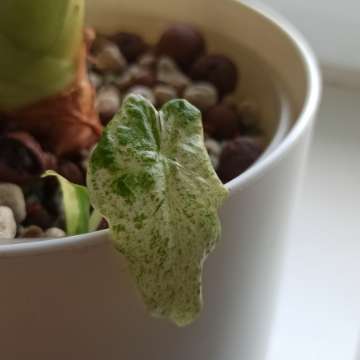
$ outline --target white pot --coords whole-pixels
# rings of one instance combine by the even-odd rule
[[[261,106],[266,131],[274,140],[263,157],[249,170],[229,183],[230,197],[221,211],[223,234],[221,243],[206,263],[204,278],[204,294],[205,306],[201,316],[194,324],[186,328],[178,328],[164,321],[153,319],[146,314],[126,270],[126,262],[113,250],[106,231],[70,238],[13,244],[0,246],[0,353],[3,360],[42,359],[170,360],[200,359],[213,360],[255,360],[264,359],[268,339],[287,229],[302,172],[314,118],[318,107],[320,94],[320,77],[315,59],[304,40],[290,24],[261,5],[231,0],[184,0],[180,1],[158,0],[98,0],[89,1],[89,21],[104,30],[126,29],[140,31],[153,40],[166,23],[177,20],[195,23],[206,32],[211,49],[227,53],[238,62],[243,74],[239,94],[247,93],[254,97]]]

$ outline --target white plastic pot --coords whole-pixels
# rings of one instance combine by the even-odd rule
[[[229,183],[230,197],[221,211],[223,234],[220,245],[205,264],[204,285],[204,309],[199,319],[190,327],[178,328],[164,321],[151,318],[147,315],[127,273],[125,260],[112,248],[107,231],[61,239],[0,245],[0,357],[7,360],[42,359],[170,360],[200,359],[207,360],[264,360],[268,340],[287,230],[305,160],[313,122],[319,103],[321,85],[318,67],[311,51],[304,40],[289,23],[263,6],[234,0],[184,0],[180,1],[158,0],[92,0],[88,0],[88,21],[103,31],[122,29],[140,31],[150,40],[156,38],[167,23],[174,21],[186,21],[198,25],[206,34],[210,49],[228,54],[237,61],[243,74],[238,96],[247,93],[260,104],[264,128],[272,141],[264,156],[250,169]]]

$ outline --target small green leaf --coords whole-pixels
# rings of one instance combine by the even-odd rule
[[[89,221],[89,232],[92,232],[97,230],[103,218],[99,211],[98,211],[95,209],[94,209],[90,216]]]
[[[56,177],[58,180],[62,191],[67,235],[75,235],[85,233],[89,231],[89,223],[90,205],[88,191],[85,187],[72,183],[54,171],[49,170],[44,173],[43,177],[52,176]]]
[[[202,305],[201,279],[203,263],[208,254],[213,250],[220,235],[220,222],[218,216],[218,210],[227,195],[227,191],[218,178],[212,166],[203,142],[203,132],[200,111],[184,100],[173,100],[166,104],[159,113],[146,99],[136,95],[130,95],[125,100],[121,110],[107,126],[100,141],[91,156],[88,172],[88,186],[92,203],[109,222],[116,247],[127,259],[131,273],[135,277],[138,288],[148,309],[153,315],[170,319],[179,325],[190,324],[199,313]]]

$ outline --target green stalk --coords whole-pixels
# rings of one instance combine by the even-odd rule
[[[84,7],[85,0],[0,0],[0,111],[7,111],[16,110],[58,93],[71,84],[75,77],[77,66],[76,62],[83,39]]]

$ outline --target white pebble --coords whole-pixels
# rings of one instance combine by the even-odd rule
[[[124,72],[115,82],[116,86],[121,90],[123,90],[127,88],[131,85],[133,81],[133,77],[132,73],[130,69],[129,69],[125,71]]]
[[[248,99],[244,99],[238,106],[238,111],[241,116],[242,122],[245,126],[254,127],[258,126],[259,118],[259,110],[258,105],[253,101]]]
[[[44,237],[49,238],[61,238],[66,236],[66,233],[61,229],[56,227],[52,227],[52,228],[47,229],[44,234]]]
[[[137,62],[139,66],[144,67],[146,68],[151,67],[156,64],[156,58],[154,54],[150,53],[146,53],[139,58]]]
[[[111,117],[119,110],[121,103],[121,98],[120,93],[115,86],[108,85],[103,87],[98,91],[96,99],[96,108],[98,112],[102,115],[107,117]]]
[[[117,80],[119,77],[120,76],[113,74],[115,73],[105,73],[103,79],[103,83],[105,86],[110,85],[115,85]]]
[[[102,71],[122,72],[127,67],[127,62],[125,58],[120,51],[118,47],[114,44],[110,43],[106,43],[99,51],[96,55],[94,61],[96,68]]]
[[[220,155],[222,148],[221,144],[217,141],[211,138],[206,138],[205,141],[205,145],[207,150],[213,154],[218,156],[219,155]]]
[[[182,73],[173,60],[167,57],[163,57],[159,59],[157,67],[157,79],[158,81],[174,87],[180,90],[184,89],[191,82],[189,78],[183,73]]]
[[[145,86],[139,85],[138,85],[130,88],[127,94],[135,94],[140,95],[147,99],[153,104],[156,102],[154,94],[151,88]]]
[[[13,212],[9,207],[4,206],[0,206],[0,239],[14,239],[16,235],[17,226]]]
[[[25,219],[26,215],[26,208],[24,196],[22,189],[18,185],[9,183],[0,183],[0,206],[6,206],[10,208],[13,212],[17,223],[21,222]]]
[[[215,169],[217,168],[219,164],[219,160],[222,148],[222,147],[219,142],[211,138],[207,138],[206,140],[205,138],[205,146],[207,150],[211,161],[213,166]]]
[[[199,109],[204,111],[217,104],[218,100],[218,93],[216,88],[212,84],[204,82],[198,82],[200,83],[195,83],[188,86],[185,90],[183,96],[188,101]]]
[[[219,157],[215,156],[211,154],[209,154],[209,157],[212,165],[214,169],[218,169],[217,168],[219,165]]]
[[[135,64],[136,65],[131,65],[127,70],[133,79],[139,77],[140,75],[144,70],[139,65]]]
[[[90,82],[97,90],[103,83],[103,78],[98,74],[94,72],[90,72],[88,76]]]
[[[135,84],[137,80],[144,76],[146,76],[149,72],[149,70],[144,67],[139,67],[141,66],[134,64],[136,65],[132,65],[119,77],[118,77],[114,83],[122,90],[123,90]]]

